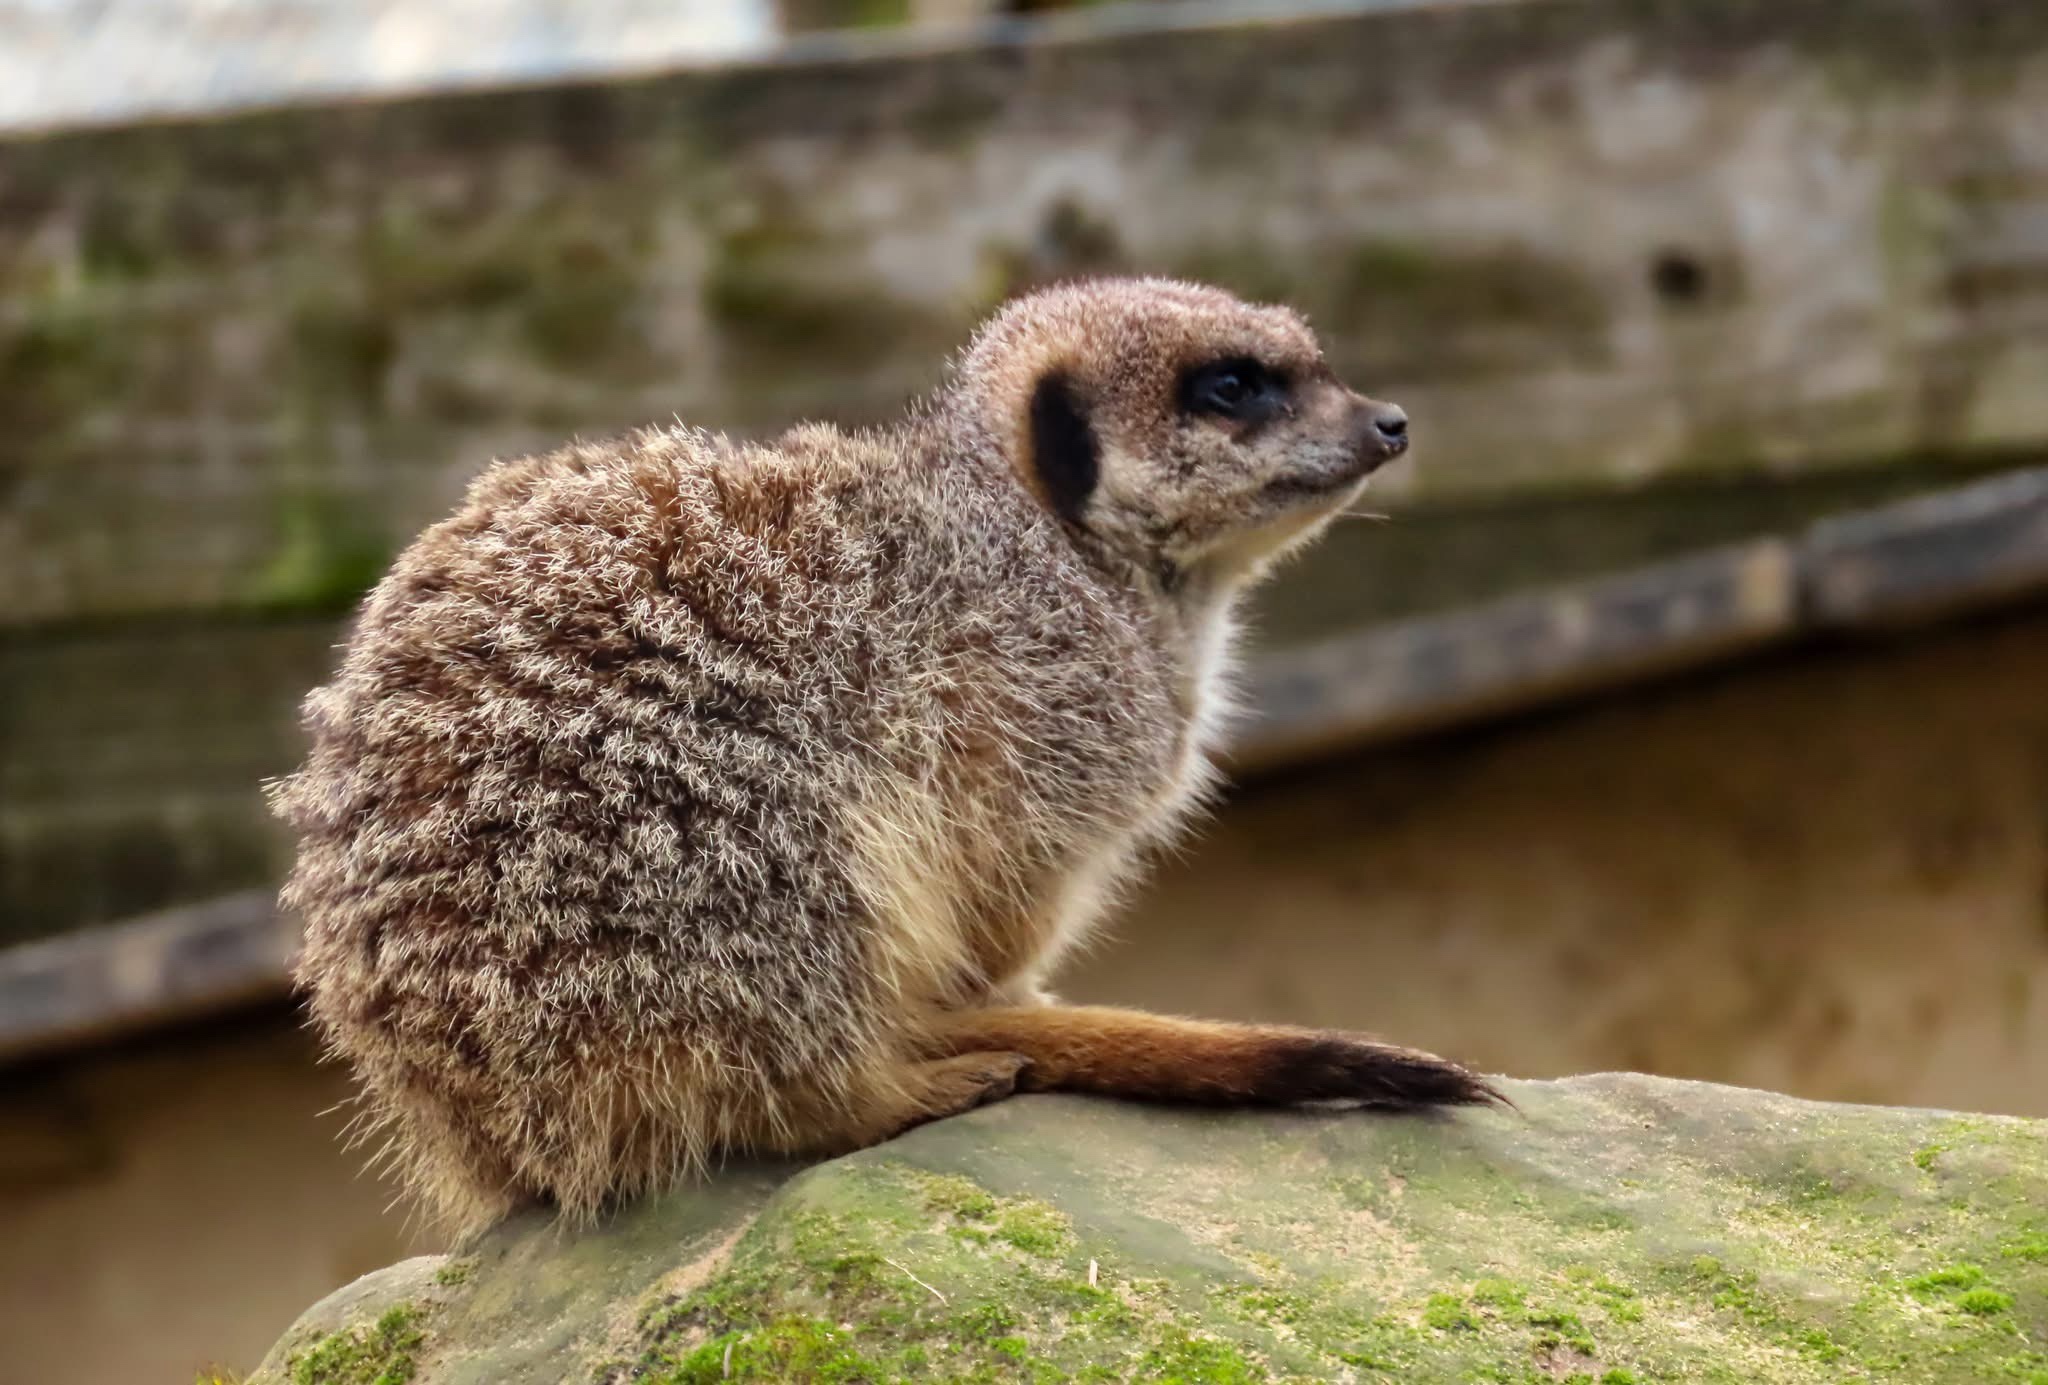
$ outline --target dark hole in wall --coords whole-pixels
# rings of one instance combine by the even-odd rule
[[[1709,277],[1705,264],[1695,255],[1683,249],[1667,249],[1657,252],[1651,259],[1649,271],[1651,285],[1661,301],[1669,305],[1682,307],[1696,304],[1706,297],[1709,286]]]

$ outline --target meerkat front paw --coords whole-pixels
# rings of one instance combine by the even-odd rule
[[[865,1137],[854,1141],[855,1148],[878,1138],[892,1138],[925,1123],[956,1115],[1013,1096],[1031,1063],[1023,1053],[1000,1050],[979,1050],[917,1063],[908,1070],[904,1102],[880,1118]]]
[[[937,1061],[932,1067],[937,1068],[929,1100],[933,1118],[954,1114],[1002,1100],[1014,1094],[1031,1061],[1018,1052],[995,1051],[969,1053]]]

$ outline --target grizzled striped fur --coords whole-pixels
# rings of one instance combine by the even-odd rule
[[[471,1229],[536,1199],[580,1218],[735,1152],[832,1152],[1019,1090],[1057,1088],[1214,1103],[1348,1099],[1390,1106],[1489,1100],[1492,1089],[1456,1064],[1357,1038],[1054,1005],[1041,981],[1204,794],[1222,714],[1233,596],[1276,555],[1315,533],[1406,440],[1399,413],[1340,386],[1299,318],[1186,283],[1113,279],[1052,289],[1012,303],[975,339],[935,397],[894,428],[859,435],[812,424],[758,445],[676,427],[497,464],[399,558],[363,607],[336,677],[306,702],[310,757],[272,796],[301,843],[285,898],[307,921],[299,978],[322,1036],[360,1075],[366,1114],[413,1188],[453,1225]]]

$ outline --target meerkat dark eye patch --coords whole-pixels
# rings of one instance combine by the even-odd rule
[[[1182,374],[1179,391],[1181,408],[1185,413],[1255,424],[1264,422],[1285,410],[1288,390],[1284,378],[1250,357],[1231,357],[1194,367]]]
[[[1033,467],[1052,510],[1065,519],[1078,523],[1087,501],[1099,481],[1100,466],[1098,445],[1082,404],[1067,376],[1055,372],[1042,377],[1033,393],[1030,410]]]

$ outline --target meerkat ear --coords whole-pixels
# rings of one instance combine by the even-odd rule
[[[1067,376],[1055,371],[1042,377],[1033,392],[1030,408],[1032,465],[1046,502],[1061,518],[1078,523],[1085,505],[1098,482],[1100,469],[1098,445],[1084,408]]]

